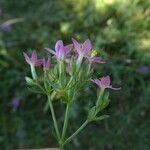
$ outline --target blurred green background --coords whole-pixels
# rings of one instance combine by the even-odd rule
[[[96,66],[95,76],[100,76],[108,74],[112,77],[114,85],[123,87],[120,91],[110,91],[111,97],[111,103],[103,113],[110,114],[110,118],[98,123],[94,123],[90,125],[68,146],[68,150],[150,150],[150,115],[149,111],[150,101],[150,73],[149,69],[150,65],[150,0],[21,0],[0,0],[0,150],[11,150],[17,148],[33,148],[52,147],[56,146],[56,142],[53,137],[53,126],[51,116],[49,112],[44,111],[46,101],[46,97],[38,94],[31,93],[27,88],[24,78],[26,75],[30,76],[29,68],[25,63],[22,53],[24,51],[31,52],[31,49],[35,49],[43,56],[45,47],[53,47],[56,40],[63,39],[66,43],[70,43],[72,37],[76,38],[83,42],[87,38],[91,39],[93,46],[97,49],[99,53],[108,63]],[[71,113],[70,132],[74,130],[81,124],[85,117],[88,108],[95,101],[96,93],[96,87],[91,84],[80,93],[78,102],[74,107]],[[62,113],[62,107],[55,103],[55,108],[60,124],[63,118]]]

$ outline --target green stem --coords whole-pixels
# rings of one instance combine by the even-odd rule
[[[88,67],[87,73],[89,76],[90,73],[92,62],[93,61],[90,61]]]
[[[67,105],[66,109],[64,122],[62,134],[62,140],[64,140],[66,133],[67,128],[69,119],[69,115],[70,105],[70,101]]]
[[[68,143],[76,136],[85,128],[88,123],[88,120],[86,120],[78,129],[78,130],[73,133],[64,143],[64,145]]]
[[[72,75],[69,81],[66,86],[66,88],[68,88],[73,80],[74,79]]]
[[[59,71],[59,80],[62,87],[63,85],[65,75],[64,66],[64,61],[60,60],[58,61]]]
[[[60,150],[64,150],[64,149],[63,145],[60,145],[59,148]]]
[[[33,79],[37,79],[37,74],[36,73],[35,66],[31,64],[30,66],[31,70],[32,77]]]
[[[51,112],[53,121],[54,122],[54,126],[56,133],[58,139],[60,139],[60,134],[57,123],[54,111],[53,106],[49,95],[48,98],[48,99]]]
[[[77,73],[79,71],[83,58],[84,55],[82,54],[80,54],[78,59],[77,60],[76,65],[77,69]]]

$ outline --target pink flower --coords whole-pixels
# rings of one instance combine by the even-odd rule
[[[88,56],[90,51],[91,51],[92,47],[91,41],[89,39],[85,40],[86,41],[82,44],[81,44],[76,40],[72,38],[73,43],[74,47],[76,50],[79,57],[82,55],[82,57],[87,57]]]
[[[101,79],[91,79],[91,81],[95,83],[101,88],[106,89],[104,88],[109,88],[114,90],[118,90],[121,88],[116,88],[112,87],[111,82],[110,76],[104,76],[106,77],[102,77]]]
[[[47,61],[46,61],[44,57],[43,62],[43,68],[44,70],[48,70],[50,66],[51,62],[49,57]]]
[[[39,59],[37,58],[37,54],[35,50],[34,50],[31,55],[31,57],[29,57],[24,51],[23,54],[27,63],[34,66],[38,66],[43,64],[43,59]]]
[[[53,49],[46,48],[47,51],[55,55],[58,60],[64,60],[69,53],[73,47],[73,45],[71,44],[64,46],[64,44],[62,40],[58,40],[55,45],[55,51],[51,50]]]

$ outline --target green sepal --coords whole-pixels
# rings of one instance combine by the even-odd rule
[[[99,121],[104,119],[109,118],[109,115],[103,115],[99,117],[96,117],[92,120],[95,121]]]
[[[101,100],[100,104],[96,106],[97,113],[101,111],[102,110],[107,107],[110,101],[109,96],[109,92],[105,92],[105,94],[104,94],[102,99]]]
[[[29,86],[34,85],[36,85],[35,79],[34,81],[33,79],[29,77],[25,77],[25,78],[27,85],[31,85]]]
[[[42,89],[36,86],[31,86],[33,87],[28,87],[28,89],[32,92],[37,93],[44,94],[47,93],[43,90],[45,89]]]
[[[28,87],[29,90],[35,93],[46,94],[46,92],[44,88],[38,83],[37,82],[37,81],[32,79],[28,77],[25,78],[27,83]]]
[[[96,106],[94,106],[89,110],[88,114],[88,118],[86,118],[90,121],[94,120],[92,119],[95,118],[96,114]]]
[[[109,104],[110,102],[109,96],[109,92],[105,92],[103,99],[102,109],[106,108]]]

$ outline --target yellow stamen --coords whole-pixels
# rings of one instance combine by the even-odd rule
[[[97,54],[97,50],[96,49],[92,49],[91,56],[92,57],[96,56]]]
[[[99,80],[105,79],[104,78],[104,77],[100,77]]]

